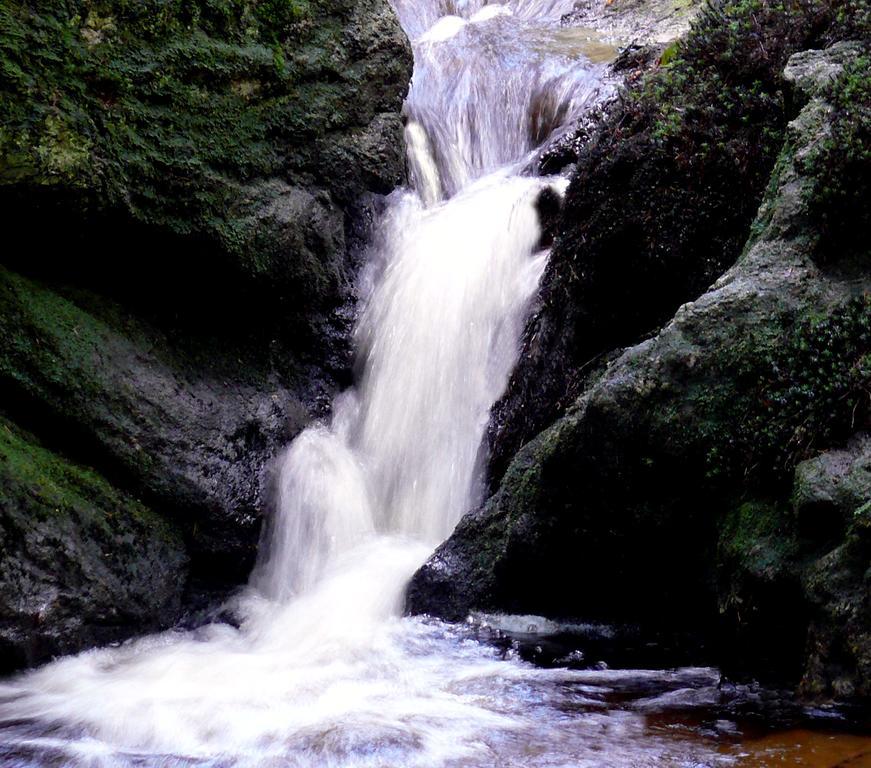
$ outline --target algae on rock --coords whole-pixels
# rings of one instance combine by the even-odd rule
[[[178,616],[186,578],[187,559],[180,531],[134,498],[114,488],[93,470],[72,464],[41,446],[34,438],[0,416],[0,629],[1,671],[40,661],[51,655],[76,651],[83,646],[123,639],[133,631],[163,627]]]
[[[811,73],[822,68],[841,76],[847,61],[861,58],[862,44],[845,43],[801,56],[817,66],[791,75],[801,111],[788,126],[786,142],[742,255],[703,295],[681,307],[662,331],[605,362],[562,416],[517,452],[484,508],[469,513],[411,582],[408,609],[461,619],[471,608],[580,617],[584,619],[701,628],[722,639],[724,671],[781,676],[816,694],[863,698],[869,691],[868,545],[860,497],[849,503],[861,511],[852,523],[842,517],[822,533],[802,528],[808,506],[801,499],[813,466],[799,463],[871,427],[871,368],[868,364],[871,275],[852,266],[817,261],[814,245],[819,235],[808,212],[816,189],[800,158],[827,137],[830,89],[817,89]],[[791,488],[779,479],[798,465],[797,513],[790,508]],[[773,437],[769,452],[749,453],[740,438],[763,441],[767,429]],[[773,402],[753,404],[767,379]],[[799,370],[811,362],[823,371]]]

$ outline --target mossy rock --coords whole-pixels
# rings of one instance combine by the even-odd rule
[[[871,690],[871,592],[871,537],[865,508],[871,507],[871,437],[862,432],[849,440],[846,446],[805,461],[796,468],[791,504],[753,500],[737,505],[725,515],[720,530],[718,566],[722,578],[720,602],[727,674],[758,674],[760,668],[800,683],[801,692],[815,699],[867,699]]]
[[[123,639],[144,629],[164,627],[177,619],[186,578],[187,558],[180,531],[135,498],[118,490],[92,469],[74,464],[41,446],[35,438],[0,415],[0,643],[3,671],[25,664],[32,664],[56,654],[72,652],[91,645]]]
[[[526,349],[507,391],[498,406],[490,436],[492,476],[497,479],[521,445],[547,426],[576,398],[590,369],[614,348],[635,344],[668,320],[682,304],[698,297],[739,258],[788,134],[788,124],[806,100],[783,75],[789,56],[809,48],[824,49],[838,40],[867,40],[871,34],[867,0],[785,3],[778,0],[727,0],[704,5],[687,33],[670,52],[668,62],[631,81],[622,94],[590,125],[583,126],[574,141],[543,158],[543,170],[553,172],[573,161],[574,165],[550,260],[542,282],[540,306],[526,333]],[[853,136],[851,154],[833,150],[819,189],[834,188],[842,205],[831,207],[845,215],[831,231],[862,233],[865,211],[864,176],[862,100],[857,92],[855,107],[839,136]],[[864,70],[855,46],[837,58],[853,59],[852,67]],[[838,187],[839,167],[850,168],[845,187]],[[824,223],[817,215],[817,231],[804,230],[817,241]]]
[[[180,348],[164,334],[99,296],[83,294],[64,296],[46,286],[0,267],[0,390],[22,419],[48,441],[105,469],[125,487],[155,502],[185,528],[196,563],[200,557],[215,579],[229,584],[245,576],[253,558],[267,478],[264,466],[276,451],[294,436],[310,418],[308,406],[301,400],[303,385],[277,376],[270,348],[242,350],[219,340],[190,351]]]
[[[708,661],[719,661],[729,674],[767,678],[795,685],[815,666],[812,689],[851,699],[868,695],[866,656],[850,651],[866,640],[868,568],[864,501],[833,510],[829,527],[807,513],[821,500],[793,502],[792,473],[809,479],[812,467],[801,462],[850,444],[852,434],[871,429],[871,371],[867,366],[870,275],[822,265],[817,258],[808,179],[800,163],[804,152],[826,134],[826,90],[808,99],[789,127],[760,209],[736,263],[695,300],[682,305],[667,324],[648,339],[602,358],[578,381],[581,391],[556,420],[518,450],[482,509],[471,512],[410,583],[409,610],[459,617],[474,609],[500,610],[704,631],[721,648]],[[820,59],[859,56],[855,43],[818,52]],[[833,642],[814,652],[807,639],[826,629]],[[840,487],[865,488],[862,473],[852,468]],[[826,473],[837,464],[833,455],[818,460]],[[815,485],[829,488],[837,477]]]
[[[332,393],[350,381],[350,331],[353,320],[355,275],[372,208],[405,177],[400,110],[411,73],[411,49],[387,0],[146,0],[53,0],[37,5],[16,0],[0,6],[0,200],[7,217],[6,239],[28,248],[7,248],[0,259],[0,391],[8,408],[49,446],[95,467],[126,489],[167,513],[184,529],[196,578],[227,588],[245,578],[253,557],[269,482],[265,464],[313,417],[325,415]]]
[[[224,272],[224,281],[252,281],[259,291],[314,305],[334,299],[347,286],[322,276],[345,263],[344,214],[365,193],[390,191],[405,175],[399,112],[410,74],[410,48],[387,4],[381,0],[346,2],[271,0],[236,2],[98,2],[54,0],[37,6],[15,1],[0,7],[0,200],[17,213],[9,220],[22,238],[44,218],[61,216],[74,229],[135,226],[176,238],[174,256],[201,270]],[[307,209],[275,221],[267,213],[288,194],[307,194]],[[292,270],[273,259],[267,234],[290,249],[286,259],[300,261]],[[88,247],[79,260],[110,258]],[[260,278],[269,264],[276,264],[268,283]],[[152,268],[163,269],[167,263],[157,257]]]

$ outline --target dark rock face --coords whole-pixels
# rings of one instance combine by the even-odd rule
[[[814,172],[805,160],[827,143],[832,121],[831,93],[861,54],[857,44],[842,44],[793,59],[787,73],[804,108],[788,128],[787,139],[742,256],[704,295],[682,307],[658,335],[600,363],[564,414],[516,453],[483,509],[470,513],[411,582],[408,609],[461,619],[471,608],[528,612],[654,625],[705,627],[723,639],[726,669],[799,681],[808,693],[866,697],[868,689],[867,537],[865,533],[864,440],[808,464],[794,463],[869,425],[871,312],[869,272],[819,263],[814,257],[819,236],[807,214],[816,190]],[[790,508],[791,476],[802,490]],[[824,519],[810,512],[830,496]],[[766,648],[779,654],[780,665],[771,669]],[[829,73],[828,87],[819,87],[822,72]],[[751,598],[766,604],[753,611]],[[816,66],[797,67],[806,58]]]
[[[42,3],[37,12],[30,4],[14,2],[4,5],[3,181],[19,189],[50,188],[76,207],[123,209],[131,218],[183,234],[198,234],[217,245],[223,261],[243,275],[257,273],[263,266],[254,246],[264,202],[261,179],[275,181],[268,197],[277,198],[295,186],[318,191],[348,203],[366,190],[388,192],[402,177],[404,164],[398,113],[410,74],[411,52],[387,3],[376,0],[336,2],[232,3],[220,9],[201,1],[167,9],[163,3],[105,3],[101,7],[61,2]],[[329,211],[328,197],[315,194],[308,205]],[[318,230],[306,225],[307,214],[295,225],[317,237]]]
[[[727,643],[726,672],[740,674],[752,658],[754,666],[777,670],[791,665],[802,670],[801,689],[809,696],[847,699],[871,697],[871,593],[868,570],[871,559],[871,435],[859,433],[842,449],[830,451],[797,465],[791,503],[746,502],[729,512],[720,532],[719,561],[722,578],[720,608],[730,632]]]
[[[0,328],[0,374],[16,418],[39,428],[49,442],[71,453],[78,453],[106,467],[121,484],[148,495],[176,519],[198,530],[192,541],[196,555],[224,556],[228,583],[244,575],[256,541],[256,517],[262,505],[263,469],[269,458],[310,418],[299,389],[291,390],[293,379],[283,379],[264,362],[240,361],[239,371],[215,370],[178,355],[168,337],[125,314],[102,318],[35,282],[0,268]]]
[[[0,672],[89,645],[122,639],[135,631],[163,626],[178,616],[185,577],[187,561],[180,532],[140,502],[114,489],[92,470],[71,464],[49,451],[4,419],[0,419]]]
[[[63,460],[93,466],[121,499],[133,494],[182,532],[186,549],[167,564],[177,590],[225,592],[245,579],[255,555],[261,513],[269,500],[269,461],[311,419],[325,415],[334,392],[351,381],[350,331],[354,315],[356,273],[370,222],[382,196],[405,178],[400,110],[411,73],[411,51],[387,0],[352,0],[297,2],[71,3],[55,0],[41,4],[7,2],[0,11],[0,203],[4,206],[6,242],[27,243],[0,256],[0,410]],[[155,589],[154,603],[130,614],[115,634],[79,629],[51,612],[37,632],[27,611],[4,616],[18,663],[139,631],[177,617],[179,594],[170,599],[157,589],[159,557],[146,553],[125,590]],[[40,551],[23,541],[20,567],[36,569],[53,546],[67,547],[83,517],[69,513]],[[58,591],[85,604],[99,579],[93,569],[81,577],[56,574]],[[90,547],[84,532],[73,548]],[[11,542],[21,535],[4,527]]]
[[[628,88],[599,121],[581,127],[573,145],[559,146],[541,160],[545,172],[556,172],[573,155],[577,161],[540,294],[540,305],[527,330],[523,354],[505,395],[494,409],[490,432],[490,480],[495,486],[514,454],[570,406],[612,350],[636,343],[666,323],[680,305],[697,297],[739,257],[781,148],[791,109],[782,71],[791,53],[826,45],[838,31],[836,3],[814,0],[787,11],[766,2],[730,0],[700,11],[689,34],[664,50],[657,68]],[[607,13],[620,10],[616,3],[606,5]],[[632,5],[621,10],[632,17]]]
[[[6,237],[23,236],[31,246],[26,253],[5,254],[4,263],[26,272],[107,292],[150,317],[213,324],[232,313],[234,325],[254,325],[247,313],[268,311],[307,328],[313,315],[340,304],[353,275],[347,256],[346,237],[363,196],[391,191],[404,178],[404,154],[399,113],[411,71],[411,51],[387,1],[357,0],[353,2],[231,3],[222,7],[199,1],[168,8],[162,2],[86,4],[60,2],[3,5],[3,133],[0,139],[0,197],[11,224]]]

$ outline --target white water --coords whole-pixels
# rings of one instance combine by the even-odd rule
[[[5,764],[286,766],[597,765],[605,748],[611,765],[682,765],[691,748],[647,733],[640,713],[605,710],[608,673],[546,671],[509,659],[457,627],[400,617],[406,581],[477,499],[481,444],[490,408],[508,382],[527,308],[545,264],[534,202],[541,188],[565,183],[519,175],[535,150],[602,94],[601,71],[582,58],[566,56],[556,40],[560,4],[522,0],[504,5],[455,5],[397,0],[398,13],[415,46],[415,76],[407,102],[409,160],[414,188],[393,195],[364,276],[365,301],[356,332],[361,374],[358,385],[336,400],[332,422],[307,428],[282,455],[274,510],[249,587],[231,606],[241,626],[214,624],[193,632],[170,632],[60,660],[0,687]],[[669,686],[695,674],[709,687],[709,673],[662,673]]]
[[[311,590],[336,558],[375,536],[406,537],[418,556],[410,562],[410,569],[449,533],[472,501],[477,456],[490,407],[504,388],[515,356],[525,308],[538,283],[545,255],[534,254],[540,235],[533,199],[543,185],[542,180],[501,176],[485,178],[449,202],[426,209],[416,194],[398,194],[385,221],[371,280],[374,286],[357,327],[357,345],[364,365],[360,384],[337,400],[331,425],[310,428],[291,445],[282,460],[278,511],[251,583],[262,595],[282,601]]]

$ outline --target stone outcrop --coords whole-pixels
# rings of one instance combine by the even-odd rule
[[[91,469],[71,464],[48,450],[6,420],[0,418],[0,672],[90,645],[122,639],[132,632],[161,626],[179,611],[185,578],[187,559],[180,531],[140,502],[114,488]]]
[[[868,569],[866,439],[857,437],[841,453],[834,446],[868,425],[871,386],[869,272],[856,264],[821,263],[816,246],[820,237],[808,212],[816,190],[812,159],[831,137],[833,89],[861,59],[861,46],[847,43],[793,57],[787,69],[800,111],[787,128],[787,139],[742,256],[699,298],[682,306],[661,332],[600,364],[565,413],[517,452],[484,507],[469,513],[410,583],[408,609],[460,620],[473,608],[668,626],[706,626],[723,639],[725,670],[803,681],[805,690],[818,695],[863,696],[868,695]],[[828,446],[835,450],[797,466],[795,462]],[[797,495],[790,503],[794,473]]]
[[[20,494],[4,498],[0,531],[33,595],[57,594],[60,608],[43,611],[37,627],[29,598],[16,610],[14,578],[0,580],[4,648],[15,663],[32,663],[47,656],[175,622],[182,606],[214,591],[219,597],[245,579],[253,561],[261,513],[269,501],[269,461],[309,420],[325,415],[334,392],[350,381],[350,332],[354,314],[356,273],[374,210],[406,174],[400,111],[411,73],[411,49],[387,0],[98,3],[52,1],[43,3],[6,2],[0,12],[0,194],[7,245],[0,260],[0,410],[11,423],[32,433],[58,465],[94,467],[94,499],[84,485],[75,502],[22,539],[19,521],[44,508],[41,475],[28,478]],[[118,558],[121,538],[139,551],[126,571],[96,565],[92,550],[99,546]],[[174,531],[172,546],[146,540],[149,528],[133,523],[139,508]],[[48,574],[44,564],[56,548],[59,558],[82,559],[82,567]],[[102,516],[117,526],[102,547],[88,521]],[[111,601],[125,617],[114,623],[106,607]],[[72,619],[72,605],[82,607],[81,619]]]

